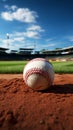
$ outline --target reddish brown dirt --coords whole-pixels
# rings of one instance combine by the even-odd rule
[[[22,78],[22,75],[0,75],[0,130],[73,130],[73,75],[71,74],[61,74],[63,75],[56,74],[55,76],[54,85],[49,89],[45,91],[41,92],[34,91],[27,87],[26,86]]]

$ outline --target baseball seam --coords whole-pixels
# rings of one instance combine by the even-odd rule
[[[42,70],[38,68],[33,68],[31,69],[30,69],[26,72],[25,77],[25,79],[24,77],[26,84],[27,82],[27,80],[30,75],[36,73],[34,74],[39,74],[46,78],[50,86],[51,82],[51,79],[47,71]]]

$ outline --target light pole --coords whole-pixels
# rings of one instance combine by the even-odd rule
[[[7,38],[7,46],[9,49],[9,34],[8,33],[6,34]]]

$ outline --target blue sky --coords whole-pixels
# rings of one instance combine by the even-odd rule
[[[56,48],[61,48],[71,46],[73,46],[73,0],[0,0],[0,47],[8,47],[11,49],[18,49],[24,47],[35,47],[36,50],[40,50],[44,49],[48,50],[52,50]],[[7,40],[7,36],[9,36],[9,40]],[[9,42],[9,46],[8,44]]]

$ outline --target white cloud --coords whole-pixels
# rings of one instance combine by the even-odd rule
[[[14,12],[17,8],[17,6],[16,5],[12,5],[11,8]]]
[[[2,12],[1,15],[2,18],[9,21],[13,21],[13,19],[11,13],[6,12]]]
[[[10,10],[14,11],[18,8],[17,7],[16,5],[8,6],[10,5],[6,5],[4,6],[7,10],[12,11]]]
[[[38,17],[37,12],[33,11],[29,10],[31,9],[25,8],[19,8],[16,6],[15,5],[11,6],[6,5],[5,8],[8,10],[6,11],[1,13],[1,17],[5,20],[11,21],[16,20],[22,22],[28,23],[32,23],[36,22],[36,18]]]
[[[25,32],[14,32],[14,34],[11,34],[17,37],[22,37],[23,36],[25,38],[40,39],[41,37],[40,31],[41,33],[43,30],[40,26],[34,25],[36,26],[33,25],[31,26],[28,28],[27,27]]]
[[[15,43],[16,41],[19,42],[23,42],[24,41],[24,37],[15,37],[14,40]]]
[[[29,31],[25,32],[25,37],[31,38],[38,39],[40,38],[40,34],[36,31]]]
[[[33,25],[31,26],[26,29],[25,36],[31,38],[39,39],[41,36],[40,37],[40,32],[44,32],[45,30],[42,29],[41,26],[37,25]]]
[[[12,37],[22,37],[23,36],[24,38],[25,32],[13,32],[13,33],[9,35]]]
[[[44,30],[38,25],[33,25],[30,27],[26,29],[29,31],[34,31],[43,32]]]

